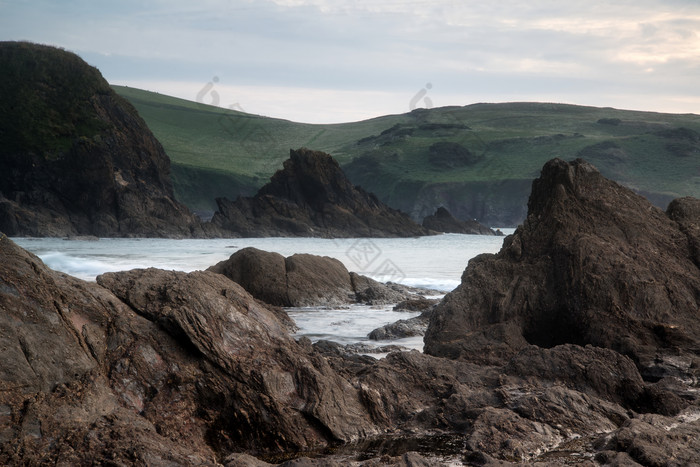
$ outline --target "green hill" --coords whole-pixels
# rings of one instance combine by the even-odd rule
[[[470,106],[415,110],[409,113],[344,124],[322,125],[303,124],[251,115],[134,89],[114,86],[117,92],[132,102],[171,157],[176,195],[193,209],[214,210],[214,197],[249,195],[265,183],[287,157],[290,148],[306,147],[331,153],[341,164],[353,183],[377,194],[381,200],[420,219],[443,204],[459,219],[475,218],[491,225],[510,226],[523,219],[531,181],[545,162],[554,157],[568,159],[582,157],[597,166],[603,174],[643,194],[662,207],[672,198],[689,195],[700,197],[700,116],[655,113],[544,103],[475,104]]]

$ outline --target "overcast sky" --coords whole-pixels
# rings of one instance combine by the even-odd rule
[[[409,111],[413,107],[464,105],[479,102],[546,101],[628,109],[700,114],[700,0],[575,1],[531,0],[526,1],[414,0],[204,0],[44,1],[0,0],[0,40],[25,40],[59,46],[76,53],[100,70],[108,81],[200,101],[259,114],[306,122],[344,122]]]

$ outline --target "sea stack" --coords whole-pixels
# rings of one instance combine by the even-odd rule
[[[254,197],[240,197],[234,201],[223,198],[217,199],[219,209],[211,221],[216,225],[245,237],[294,236],[338,238],[343,237],[406,237],[428,235],[434,233],[411,220],[409,216],[384,204],[374,195],[352,184],[345,175],[336,160],[325,153],[302,148],[290,151],[290,158],[284,162],[283,168],[275,173],[268,184],[262,187]]]

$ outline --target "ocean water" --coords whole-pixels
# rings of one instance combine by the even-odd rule
[[[449,234],[435,236],[395,239],[246,238],[242,239],[123,239],[67,240],[56,238],[12,238],[16,243],[38,256],[51,268],[87,280],[94,280],[97,275],[108,272],[150,267],[188,272],[205,269],[229,257],[238,250],[250,246],[288,256],[297,253],[306,253],[332,257],[339,260],[351,271],[366,275],[383,282],[391,281],[407,285],[434,289],[443,294],[459,285],[462,273],[470,259],[482,253],[494,253],[500,250],[504,237]],[[358,306],[339,308],[296,308],[287,310],[299,327],[298,336],[308,336],[312,341],[327,339],[344,344],[361,343],[376,345],[398,344],[409,348],[422,349],[423,342],[421,337],[389,341],[369,341],[367,334],[376,328],[395,321],[416,316],[416,312],[393,312],[390,307]],[[513,230],[501,229],[507,234]]]

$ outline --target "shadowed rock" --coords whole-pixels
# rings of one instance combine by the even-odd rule
[[[3,42],[0,46],[0,68],[6,71],[0,79],[0,99],[3,103],[0,137],[0,230],[11,236],[63,236],[86,235],[117,237],[135,236],[164,237],[211,236],[219,231],[212,226],[203,226],[187,208],[175,200],[170,175],[170,160],[159,143],[131,104],[116,94],[98,71],[72,53],[52,47],[27,43]]]
[[[209,270],[226,276],[239,284],[256,298],[273,305],[289,307],[322,306],[341,306],[353,303],[377,305],[395,303],[411,298],[419,298],[418,292],[431,292],[393,284],[386,285],[365,276],[349,272],[339,260],[328,257],[306,254],[297,254],[286,257],[279,254],[248,247],[238,251],[229,258],[209,268]]]
[[[581,160],[569,163],[556,159],[546,164],[539,179],[535,180],[529,202],[529,214],[524,224],[505,240],[503,249],[496,255],[484,254],[471,260],[457,289],[446,296],[433,315],[426,337],[426,353],[498,364],[508,360],[528,344],[549,347],[568,343],[609,348],[631,357],[646,377],[657,379],[665,374],[689,373],[697,378],[697,353],[700,346],[700,322],[698,315],[700,280],[693,244],[697,237],[693,224],[699,221],[690,201],[679,201],[670,212],[671,217],[631,191],[606,179],[591,165]]]

